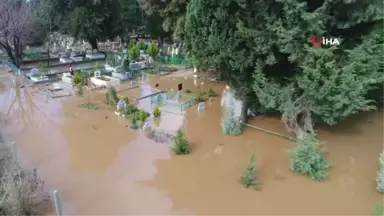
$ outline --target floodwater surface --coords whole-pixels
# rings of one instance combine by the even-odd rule
[[[1,80],[6,89],[0,95],[0,112],[6,116],[4,133],[17,143],[21,157],[28,165],[37,167],[40,177],[55,189],[59,190],[65,214],[123,215],[152,214],[163,215],[184,214],[206,215],[211,214],[239,215],[272,214],[328,215],[349,214],[355,215],[370,214],[374,205],[382,200],[383,196],[375,191],[375,179],[378,168],[378,156],[382,150],[383,138],[382,113],[377,112],[359,116],[333,128],[319,127],[319,138],[324,141],[328,151],[327,155],[333,166],[330,172],[329,181],[317,182],[306,177],[293,175],[289,170],[289,160],[287,152],[295,143],[248,127],[240,137],[230,137],[222,134],[220,126],[222,109],[220,103],[220,96],[206,103],[206,111],[198,113],[196,105],[177,115],[164,112],[158,121],[151,120],[154,126],[174,134],[177,129],[182,128],[191,145],[191,154],[184,156],[173,156],[169,149],[171,143],[161,144],[148,139],[141,130],[132,130],[127,127],[128,121],[115,115],[113,107],[105,105],[101,99],[105,99],[104,93],[94,93],[82,97],[74,96],[66,98],[51,99],[43,87],[22,87],[22,81],[3,73]],[[178,84],[183,83],[183,89],[208,91],[210,87],[220,95],[225,85],[202,80],[196,80],[180,77],[153,77],[145,79],[146,87],[163,90],[177,90]],[[257,173],[262,184],[260,192],[245,188],[237,182],[252,153],[257,157]],[[259,116],[251,120],[251,124],[281,133],[287,133],[279,118]],[[152,108],[149,98],[137,102],[138,107],[150,112]],[[89,110],[78,105],[87,102],[99,104],[100,110]],[[140,97],[143,91],[138,91],[136,97]]]

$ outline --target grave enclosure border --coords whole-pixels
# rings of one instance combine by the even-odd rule
[[[197,104],[197,97],[195,97],[181,93],[180,92],[180,96],[188,99],[187,100],[187,101],[183,103],[179,104],[165,102],[159,103],[160,102],[152,103],[151,102],[151,106],[155,105],[160,107],[162,106],[169,105],[178,106],[180,109],[181,114],[182,112],[196,104]],[[167,94],[167,96],[177,94],[177,92],[173,91],[164,91],[163,93]],[[154,96],[152,97],[156,97],[158,96]]]

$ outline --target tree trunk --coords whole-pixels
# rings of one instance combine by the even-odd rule
[[[88,42],[89,42],[92,48],[92,50],[97,49],[95,50],[99,51],[98,48],[97,40],[93,38],[88,38]]]
[[[12,48],[7,44],[3,45],[5,44],[0,44],[0,45],[6,53],[8,57],[12,64],[13,64],[17,67],[19,67],[19,66],[15,57],[12,51]]]
[[[244,97],[242,101],[241,115],[240,118],[241,122],[245,124],[246,122],[247,124],[248,116],[248,111],[250,103],[250,98],[248,95]]]

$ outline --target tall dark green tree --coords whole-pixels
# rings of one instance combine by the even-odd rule
[[[137,0],[119,0],[119,4],[120,22],[119,24],[116,24],[121,27],[122,31],[121,32],[121,38],[123,38],[133,32],[137,32],[144,24],[145,26],[145,20],[142,12]]]
[[[243,100],[242,121],[246,122],[247,111],[252,97],[255,97],[251,87],[253,83],[253,75],[254,69],[260,57],[266,54],[270,48],[268,41],[261,41],[258,48],[254,46],[254,41],[243,35],[241,29],[242,20],[248,20],[250,16],[255,15],[264,8],[257,8],[257,5],[252,2],[240,4],[240,1],[228,0],[191,0],[188,5],[187,12],[185,19],[185,25],[183,30],[186,43],[192,54],[200,61],[203,66],[214,67],[221,72],[223,76],[235,90],[237,97]],[[262,19],[257,22],[263,22]]]
[[[165,0],[167,1],[161,0],[138,0],[140,6],[145,13],[150,16],[154,15],[162,17],[162,25],[163,29],[167,32],[175,32],[180,34],[178,36],[183,32],[181,27],[184,22],[184,19],[186,12],[187,7],[189,0]]]
[[[83,39],[87,41],[91,44],[92,48],[97,49],[97,40],[111,39],[122,34],[124,26],[121,25],[122,11],[121,13],[122,8],[119,0],[101,0],[89,1],[67,0],[46,0],[45,7],[50,15],[55,27],[57,28],[61,28],[64,32],[69,34],[77,39]]]
[[[254,90],[259,99],[260,103],[268,108],[285,113],[286,124],[295,122],[293,129],[299,125],[304,126],[306,120],[299,118],[312,114],[318,119],[330,125],[334,125],[351,115],[363,111],[367,111],[375,108],[375,102],[368,97],[368,93],[383,84],[383,63],[382,58],[383,54],[382,25],[383,18],[381,2],[375,0],[373,5],[360,2],[341,2],[325,1],[317,5],[295,1],[280,1],[279,19],[275,19],[268,24],[264,25],[265,31],[275,38],[274,42],[277,52],[271,54],[274,64],[262,64],[261,69],[255,71],[254,78]],[[312,47],[303,42],[314,34],[323,35],[327,37],[337,37],[342,41],[339,47]],[[244,32],[253,32],[253,28],[249,28]],[[279,60],[280,55],[286,56]],[[273,70],[278,67],[280,71]],[[290,97],[286,96],[288,91]]]
[[[246,121],[246,111],[249,105],[257,105],[258,110],[267,110],[283,113],[287,124],[293,128],[307,123],[311,124],[311,115],[329,124],[333,125],[357,112],[373,109],[375,104],[368,98],[368,93],[383,83],[383,63],[382,58],[383,44],[379,34],[382,30],[382,25],[374,25],[383,21],[382,1],[374,1],[369,4],[355,1],[335,1],[326,0],[317,2],[292,0],[288,1],[201,0],[200,0],[191,0],[188,5],[183,31],[187,43],[193,55],[204,64],[215,67],[223,73],[225,78],[234,88],[238,97],[244,101],[242,120]],[[311,47],[309,41],[312,34],[338,38],[342,41],[340,47]],[[370,60],[373,64],[367,65]]]
[[[173,32],[171,31],[165,31],[162,25],[164,19],[161,17],[156,13],[149,15],[146,16],[145,27],[145,29],[146,33],[150,35],[153,38],[158,38],[158,41],[161,43],[165,38],[169,38],[171,37]]]

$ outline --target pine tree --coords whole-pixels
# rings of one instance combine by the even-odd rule
[[[174,139],[174,144],[172,148],[173,152],[177,155],[182,155],[189,154],[190,152],[190,148],[189,143],[185,138],[183,133],[182,130],[178,130],[177,133],[176,137]]]
[[[106,103],[111,105],[115,105],[117,104],[119,99],[118,100],[117,92],[115,88],[116,87],[110,86],[107,88],[106,99]]]
[[[327,179],[328,175],[328,170],[331,164],[325,159],[324,152],[319,142],[316,138],[314,134],[310,134],[308,133],[299,138],[296,145],[290,153],[290,168],[294,173],[303,175],[307,175],[314,179],[319,181]]]
[[[240,182],[244,187],[249,188],[253,188],[258,190],[260,185],[258,179],[257,180],[256,165],[256,158],[254,154],[252,154],[248,166],[244,172],[243,173],[240,179]]]
[[[145,52],[153,58],[155,58],[157,55],[159,51],[158,47],[157,46],[154,42],[151,42],[150,46],[149,44],[147,51]]]

